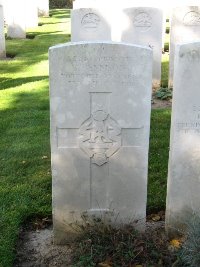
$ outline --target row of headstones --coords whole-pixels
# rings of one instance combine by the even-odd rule
[[[26,29],[36,27],[38,26],[38,16],[49,16],[49,0],[36,0],[38,1],[33,0],[29,1],[25,0],[0,0],[0,58],[4,58],[6,56],[5,39],[5,35],[4,31],[5,23],[7,26],[7,37],[14,38],[26,38]]]
[[[97,216],[114,224],[133,223],[141,230],[145,230],[149,136],[150,122],[152,79],[152,50],[146,47],[128,44],[111,42],[79,42],[60,45],[50,48],[50,74],[51,140],[53,189],[53,209],[55,242],[60,244],[69,241],[77,233],[73,230],[82,219],[87,220],[88,216]],[[187,222],[194,213],[200,214],[200,92],[200,42],[178,45],[176,51],[174,73],[174,92],[172,110],[168,184],[166,219],[166,228],[171,231],[183,229]]]
[[[161,69],[162,49],[164,42],[164,36],[166,28],[165,21],[166,21],[166,17],[161,8],[149,7],[133,7],[124,9],[120,6],[113,11],[113,8],[103,8],[103,3],[100,8],[96,3],[96,8],[79,8],[82,6],[88,6],[82,2],[76,0],[71,15],[72,20],[71,41],[116,41],[149,46],[153,49],[153,87],[160,87],[161,77]],[[170,56],[169,79],[168,86],[172,88],[173,84],[174,51],[176,43],[200,40],[200,6],[181,6],[183,7],[172,8],[170,32]],[[92,3],[88,3],[88,5],[95,6],[95,1]]]

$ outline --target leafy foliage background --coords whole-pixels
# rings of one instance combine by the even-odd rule
[[[50,0],[49,5],[50,5],[50,9],[57,8],[72,8],[72,6],[73,0]]]

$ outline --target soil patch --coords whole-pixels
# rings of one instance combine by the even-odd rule
[[[152,99],[152,109],[158,109],[171,108],[172,104],[172,100],[171,99],[165,100],[158,99],[153,96]]]
[[[69,245],[63,246],[53,245],[53,233],[52,226],[45,229],[35,230],[26,229],[21,231],[18,242],[17,247],[17,257],[15,262],[14,267],[53,267],[57,266],[62,267],[70,267],[72,250]]]

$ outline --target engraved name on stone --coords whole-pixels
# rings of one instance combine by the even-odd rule
[[[151,27],[152,25],[152,19],[150,15],[148,13],[144,12],[140,12],[140,13],[136,15],[133,21],[133,24],[142,32],[148,31]]]
[[[80,84],[83,79],[84,78],[90,88],[93,88],[95,85],[100,84],[104,81],[107,81],[109,78],[109,84],[113,84],[117,82],[122,85],[128,85],[133,86],[135,81],[135,75],[133,74],[124,74],[124,72],[119,70],[121,69],[123,70],[129,62],[131,62],[132,58],[130,57],[117,57],[121,60],[112,66],[111,63],[116,61],[117,60],[113,57],[103,57],[99,58],[98,63],[99,64],[91,64],[87,66],[89,73],[85,74],[86,73],[79,73],[79,70],[80,64],[85,64],[85,63],[87,59],[86,58],[78,57],[74,56],[76,57],[67,57],[67,60],[72,63],[71,64],[74,70],[76,70],[76,74],[70,73],[61,73],[62,78],[65,77],[66,79],[66,83],[71,84]],[[93,73],[93,72],[95,68],[95,72],[99,72],[100,73],[103,69],[105,72],[103,76],[103,77],[97,73]],[[113,70],[117,72],[117,76],[115,73],[113,78],[112,74]]]
[[[81,21],[81,24],[84,29],[90,31],[94,31],[98,28],[101,21],[100,17],[97,14],[93,13],[89,13],[85,15],[84,15]]]
[[[184,17],[183,20],[184,25],[189,26],[200,26],[200,13],[199,13],[195,11],[189,11],[191,12],[187,12]]]
[[[194,61],[199,61],[200,59],[200,50],[196,50],[194,49],[189,51],[183,52],[185,53],[180,52],[180,57],[187,57],[187,60]]]
[[[191,110],[194,115],[194,119],[190,121],[188,121],[176,122],[176,128],[178,132],[187,134],[188,133],[193,133],[191,132],[198,134],[200,133],[200,106],[197,105],[193,105]]]

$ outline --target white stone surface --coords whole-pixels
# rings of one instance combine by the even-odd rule
[[[177,47],[175,58],[174,73],[174,78],[173,101],[172,108],[171,131],[170,149],[167,196],[166,219],[166,227],[168,230],[173,232],[178,229],[183,228],[189,221],[193,213],[200,213],[200,142],[200,60],[200,42],[196,42],[197,43],[184,44]]]
[[[125,42],[140,45],[148,46],[153,48],[154,61],[153,62],[153,87],[159,87],[161,78],[161,67],[162,49],[163,27],[163,13],[161,9],[146,7],[137,7],[133,8],[125,9],[124,10],[116,8],[114,13],[110,8],[105,9],[101,8],[96,9],[94,8],[84,8],[72,10],[71,15],[72,19],[71,24],[71,41],[108,41],[110,40],[120,42]]]
[[[26,38],[26,10],[24,2],[24,0],[19,0],[17,1],[10,1],[9,3],[10,5],[12,2],[12,6],[9,10],[7,16],[7,25],[8,23],[7,30],[7,36],[11,38],[17,38],[21,39]]]
[[[0,4],[0,58],[5,58],[6,56],[5,40],[4,25],[4,21],[3,8]]]
[[[96,41],[100,40],[109,41],[111,40],[111,27],[112,19],[110,19],[110,14],[109,9],[104,9],[82,8],[84,9],[79,9],[71,10],[71,40],[72,42],[77,41]]]
[[[42,17],[43,16],[49,16],[49,0],[38,0],[38,15]]]
[[[154,0],[148,1],[150,0],[127,0],[121,1],[109,0],[77,0],[73,1],[73,8],[87,8],[94,7],[92,8],[105,7],[132,7],[140,6],[147,7],[158,7],[163,9],[164,10],[174,7],[179,6],[186,6],[199,5],[200,0],[172,0],[166,1]]]
[[[161,70],[162,48],[163,26],[163,10],[151,7],[137,7],[135,8],[130,8],[123,10],[127,20],[126,27],[122,30],[121,41],[130,43],[135,44],[148,46],[153,49],[153,87],[160,87],[161,74]]]
[[[24,0],[25,2],[24,1],[25,7],[25,12],[26,16],[25,19],[26,23],[25,24],[26,28],[33,28],[38,26],[38,8],[37,1],[35,0]]]
[[[187,6],[174,8],[172,12],[170,31],[170,48],[169,69],[169,80],[168,85],[169,87],[173,87],[173,83],[174,61],[174,56],[175,48],[176,44],[180,44],[186,42],[198,41],[200,38],[200,3],[199,1],[199,6]]]
[[[152,52],[149,48],[138,46],[108,42],[91,43],[81,42],[60,45],[50,48],[50,75],[51,143],[53,186],[53,213],[55,242],[61,244],[73,237],[73,229],[68,225],[80,219],[82,214],[100,216],[101,218],[105,216],[118,223],[127,223],[139,219],[139,228],[143,231],[146,214],[147,182],[148,154],[151,99]]]

